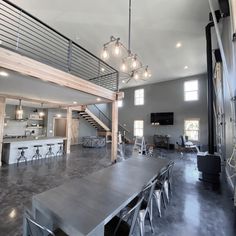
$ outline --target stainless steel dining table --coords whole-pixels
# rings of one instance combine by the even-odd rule
[[[71,236],[89,235],[90,236],[100,236],[104,235],[104,225],[108,222],[117,214],[133,199],[139,194],[144,186],[150,181],[170,162],[164,159],[148,157],[136,157],[130,158],[120,163],[115,164],[82,178],[74,179],[58,187],[49,190],[40,194],[33,196],[32,203],[33,213],[36,220],[46,225],[50,228],[59,227],[66,233]]]

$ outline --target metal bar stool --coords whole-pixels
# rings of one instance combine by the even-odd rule
[[[26,166],[27,164],[27,158],[25,156],[25,150],[29,148],[27,147],[20,147],[17,149],[22,151],[21,152],[19,158],[17,160],[17,166],[18,166],[21,159],[24,159],[25,161]]]
[[[43,146],[41,145],[34,145],[34,148],[36,148],[36,151],[33,157],[32,156],[32,161],[34,158],[37,159],[42,158],[42,155],[40,153],[39,147],[40,148]]]
[[[58,142],[59,148],[59,149],[56,154],[56,158],[57,156],[61,156],[65,155],[65,152],[63,147],[64,143],[62,142],[61,142],[59,144]]]
[[[45,156],[45,158],[50,157],[55,157],[55,155],[52,151],[52,146],[56,145],[54,144],[47,144],[48,148],[49,147],[48,151]]]

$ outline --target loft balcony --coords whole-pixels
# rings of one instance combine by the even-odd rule
[[[2,0],[0,3],[0,48],[9,50],[20,55],[34,60],[67,73],[77,78],[78,80],[82,79],[114,92],[118,92],[119,88],[118,89],[119,83],[118,82],[119,76],[118,71],[79,45],[30,14],[7,0]],[[6,57],[6,53],[1,55]],[[0,66],[4,66],[1,63]]]

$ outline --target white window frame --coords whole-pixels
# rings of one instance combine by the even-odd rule
[[[134,92],[134,104],[135,106],[139,106],[144,105],[144,90],[143,88],[141,89],[136,89]]]
[[[187,118],[189,119],[185,119],[184,122],[184,135],[187,136],[188,136],[190,142],[191,141],[199,141],[200,139],[200,119],[198,118]],[[197,130],[191,129],[193,130],[186,130],[186,121],[198,121],[198,128]],[[187,131],[191,131],[189,132],[193,131],[197,131],[198,132],[198,136],[197,139],[193,139],[185,132]]]
[[[196,79],[192,80],[189,80],[184,82],[184,101],[187,102],[198,101],[199,99],[199,81]],[[197,82],[197,89],[189,89],[185,87],[187,87],[187,83],[191,83],[192,82]],[[193,93],[196,92],[197,94],[196,99],[189,99],[187,98],[187,94],[192,93]]]
[[[134,136],[137,137],[141,137],[143,136],[144,128],[144,121],[142,120],[134,120]]]

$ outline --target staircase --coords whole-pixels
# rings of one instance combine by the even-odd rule
[[[111,132],[110,128],[100,119],[90,111],[87,107],[83,106],[81,109],[81,111],[79,111],[79,115],[83,118],[89,123],[96,129],[97,129],[98,132]]]
[[[110,142],[111,140],[112,131],[111,130],[111,119],[105,114],[95,105],[93,105],[92,108],[93,110],[91,111],[88,107],[84,106],[81,107],[79,111],[78,111],[80,116],[93,126],[97,131],[97,135],[106,137],[107,142]],[[118,129],[122,136],[123,141],[126,143],[130,143],[132,141],[125,135],[130,132],[124,127],[120,124],[118,124]]]

